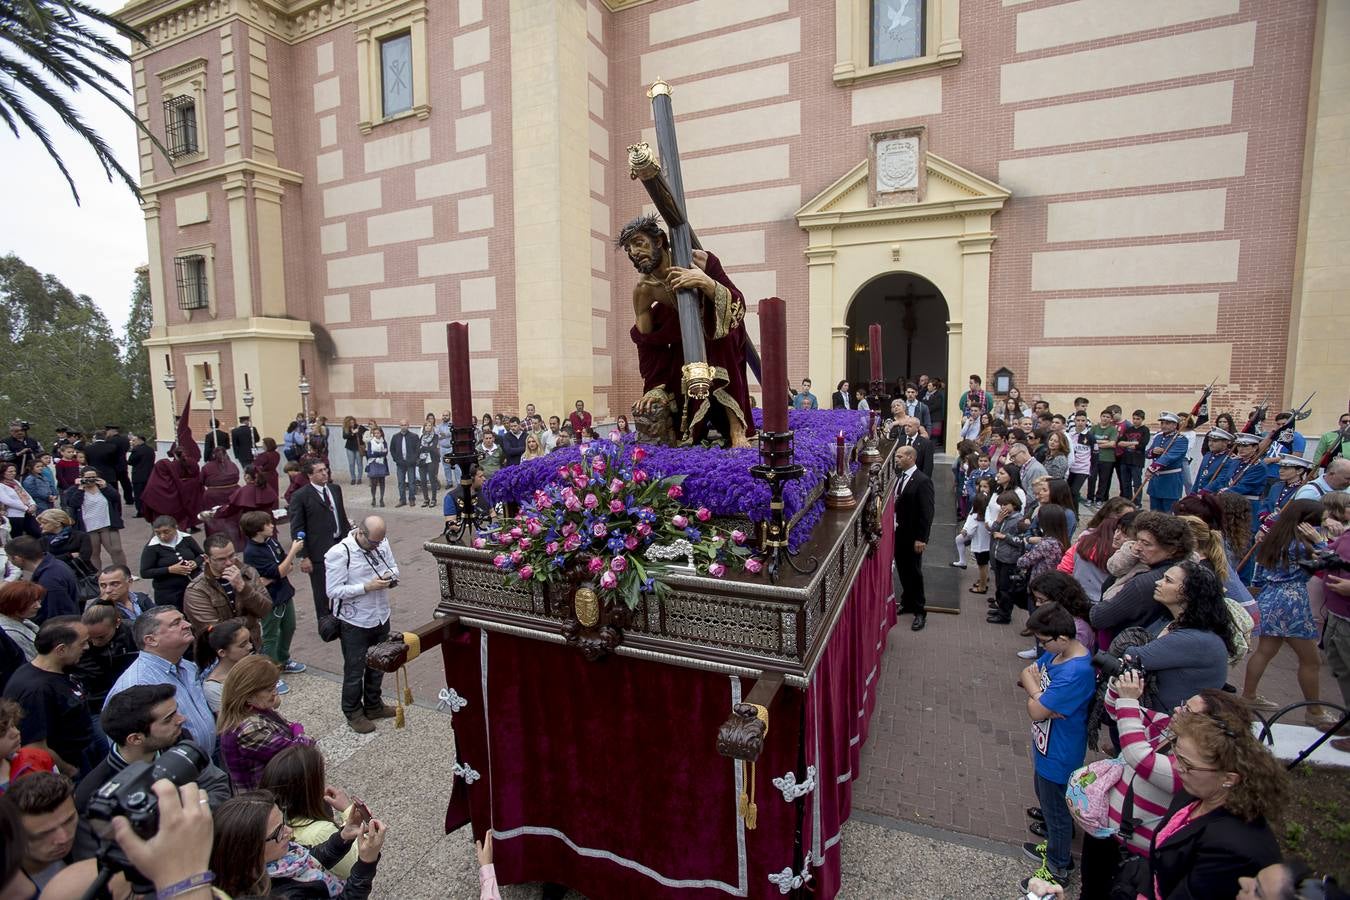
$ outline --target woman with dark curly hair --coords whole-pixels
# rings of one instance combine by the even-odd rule
[[[1225,684],[1229,657],[1235,650],[1232,621],[1225,604],[1222,586],[1217,576],[1202,563],[1187,560],[1167,569],[1155,586],[1154,597],[1172,619],[1156,639],[1135,649],[1131,654],[1143,664],[1145,671],[1157,677],[1158,709],[1168,710],[1183,703],[1195,691],[1207,688],[1220,688]]]
[[[1236,896],[1240,878],[1249,877],[1280,859],[1280,849],[1267,820],[1280,814],[1288,794],[1288,777],[1283,766],[1257,739],[1246,722],[1221,714],[1175,716],[1170,724],[1176,739],[1172,755],[1182,787],[1154,837],[1150,849],[1147,883],[1135,885],[1142,896],[1160,899]]]
[[[1230,492],[1216,494],[1223,514],[1222,529],[1233,565],[1241,581],[1247,585],[1251,584],[1255,566],[1254,553],[1248,554],[1253,542],[1254,529],[1250,502],[1238,494]]]

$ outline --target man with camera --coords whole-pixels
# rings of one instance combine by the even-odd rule
[[[75,793],[75,805],[81,816],[86,815],[93,795],[116,774],[137,762],[154,762],[161,753],[183,740],[183,725],[187,719],[179,711],[173,686],[166,684],[134,685],[108,701],[100,717],[101,726],[113,745],[105,758],[82,780]],[[195,779],[213,809],[229,799],[232,793],[228,774],[209,762]]]
[[[376,730],[371,719],[393,717],[395,710],[383,702],[381,691],[383,673],[366,666],[366,656],[369,649],[388,638],[390,613],[389,590],[399,584],[399,569],[386,536],[387,526],[381,517],[373,515],[366,517],[347,537],[329,549],[324,558],[327,594],[333,606],[333,614],[339,622],[343,664],[342,709],[354,731],[365,734]]]
[[[121,541],[120,532],[124,527],[121,499],[117,492],[97,470],[91,466],[82,469],[78,483],[65,491],[61,498],[61,506],[74,522],[74,527],[87,533],[92,543],[92,562],[95,567],[102,567],[102,550],[106,547],[113,563],[126,567],[127,562]]]
[[[241,561],[228,534],[218,533],[207,538],[204,547],[206,556],[203,572],[189,583],[184,595],[184,613],[191,624],[195,634],[199,635],[212,625],[230,618],[240,618],[247,622],[255,647],[262,647],[260,619],[273,611],[270,598],[256,570]]]

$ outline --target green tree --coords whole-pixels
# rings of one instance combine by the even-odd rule
[[[80,199],[75,183],[54,143],[35,112],[34,105],[45,105],[92,148],[110,181],[119,177],[137,197],[141,197],[136,180],[118,161],[104,139],[79,115],[69,95],[87,88],[106,98],[148,134],[127,102],[127,87],[106,65],[130,66],[130,54],[99,31],[104,27],[129,40],[145,43],[140,33],[107,14],[79,0],[0,0],[0,118],[18,138],[22,129],[32,133],[41,142],[66,179],[77,203]]]
[[[153,385],[151,381],[148,350],[144,345],[153,323],[151,298],[147,272],[140,269],[135,276],[130,311],[126,325],[126,334],[121,356],[122,372],[127,385],[129,405],[125,417],[125,427],[136,433],[146,436],[153,434]]]
[[[4,365],[0,367],[0,398],[6,418],[22,418],[34,424],[30,435],[47,444],[57,426],[65,425],[88,432],[107,423],[121,424],[132,408],[120,347],[110,325],[88,296],[75,294],[54,276],[41,274],[12,254],[0,258],[0,325],[9,341]]]

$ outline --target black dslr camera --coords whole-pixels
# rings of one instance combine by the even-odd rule
[[[182,741],[161,753],[152,763],[136,761],[117,773],[95,792],[90,801],[87,816],[93,822],[110,823],[114,816],[121,815],[126,817],[136,833],[146,840],[156,833],[159,823],[158,799],[151,788],[155,781],[166,778],[179,787],[194,782],[209,763],[209,757],[198,745],[190,741]]]
[[[1115,678],[1126,672],[1134,672],[1142,678],[1145,674],[1143,666],[1136,658],[1126,655],[1123,659],[1114,655],[1107,651],[1098,650],[1091,659],[1091,664],[1100,671],[1108,678]]]
[[[1350,560],[1347,560],[1334,551],[1328,549],[1315,551],[1310,559],[1298,560],[1296,565],[1310,576],[1325,572],[1329,573],[1350,571]]]

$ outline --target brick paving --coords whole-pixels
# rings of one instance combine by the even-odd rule
[[[1018,627],[985,624],[985,597],[966,592],[976,576],[974,567],[965,572],[951,568],[955,522],[950,500],[951,473],[940,461],[935,470],[938,492],[937,519],[925,562],[925,575],[931,610],[934,598],[960,605],[961,615],[930,612],[925,631],[911,633],[906,615],[888,637],[888,649],[878,681],[878,704],[854,793],[854,808],[871,814],[873,821],[901,820],[1009,843],[1025,841],[1024,808],[1034,802],[1028,728],[1022,695],[1014,683],[1022,662],[1014,654],[1029,645]],[[393,629],[413,628],[429,620],[438,598],[438,581],[431,557],[421,546],[440,531],[439,509],[397,508],[392,505],[379,511],[389,522],[391,543],[402,570],[401,586],[392,593]],[[292,655],[321,672],[341,674],[341,655],[337,643],[325,644],[317,637],[307,577],[293,575],[299,623]],[[1284,652],[1272,663],[1262,683],[1262,694],[1278,702],[1291,702],[1298,697],[1292,653]],[[408,667],[417,701],[432,702],[444,683],[441,667],[432,658]],[[150,533],[147,524],[130,519],[123,539],[133,568]],[[371,512],[365,486],[347,486],[342,485],[351,517]],[[1322,696],[1337,699],[1339,692],[1324,666],[1322,676]],[[1240,683],[1241,669],[1230,672],[1230,683]]]

